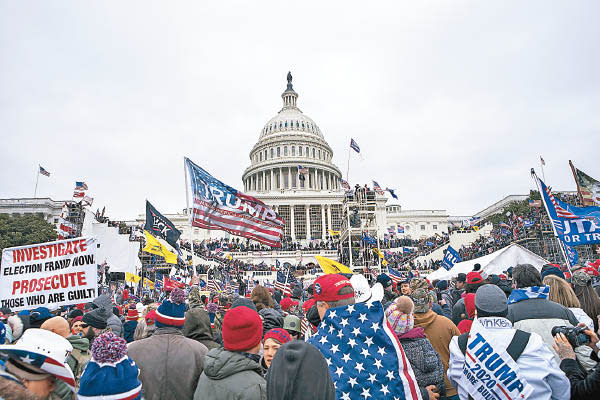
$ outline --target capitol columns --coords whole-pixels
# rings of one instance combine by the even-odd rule
[[[292,203],[290,206],[290,233],[293,241],[296,241],[295,231],[294,218],[294,206]]]
[[[288,189],[292,189],[292,180],[291,167],[288,167],[288,172],[287,170],[288,176]]]
[[[307,205],[305,206],[306,210],[306,238],[307,240],[311,240],[311,232],[310,213],[310,205]]]
[[[274,172],[272,168],[270,170],[270,180],[271,184],[270,189],[272,192],[275,188],[274,177]]]
[[[331,208],[331,204],[327,204],[327,225],[328,229],[332,229],[333,231],[332,223]]]
[[[325,212],[325,205],[321,204],[320,209],[321,207],[321,216],[322,222],[321,220],[322,228],[322,239],[325,240],[326,225]]]

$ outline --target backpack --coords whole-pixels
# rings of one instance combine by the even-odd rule
[[[511,341],[505,351],[510,355],[512,359],[516,362],[526,347],[528,343],[531,333],[516,329],[515,333]],[[469,332],[463,334],[458,337],[458,344],[459,348],[463,355],[466,355],[466,350]],[[472,400],[472,398],[469,394],[469,400]]]

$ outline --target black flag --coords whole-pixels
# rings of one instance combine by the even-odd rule
[[[146,200],[146,217],[145,230],[149,231],[152,235],[157,236],[165,240],[176,249],[179,249],[178,242],[181,233],[170,220],[165,217],[159,212]]]

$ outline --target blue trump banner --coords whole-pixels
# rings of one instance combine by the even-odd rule
[[[442,260],[441,264],[446,270],[450,270],[454,265],[454,264],[462,261],[462,259],[456,250],[454,249],[450,246],[449,245],[444,254],[443,260]]]
[[[578,207],[571,205],[556,198],[542,180],[536,176],[540,189],[543,201],[556,234],[565,244],[569,245],[600,244],[600,207]]]

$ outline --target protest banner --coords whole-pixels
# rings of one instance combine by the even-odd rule
[[[96,239],[90,238],[75,238],[70,239],[3,249],[0,271],[0,303],[2,307],[8,307],[13,311],[45,307],[67,305],[89,302],[97,297],[98,283],[96,256]]]
[[[446,251],[445,251],[443,259],[441,263],[442,267],[443,267],[447,270],[450,270],[454,265],[454,264],[462,261],[462,259],[457,251],[450,246],[449,245]]]

